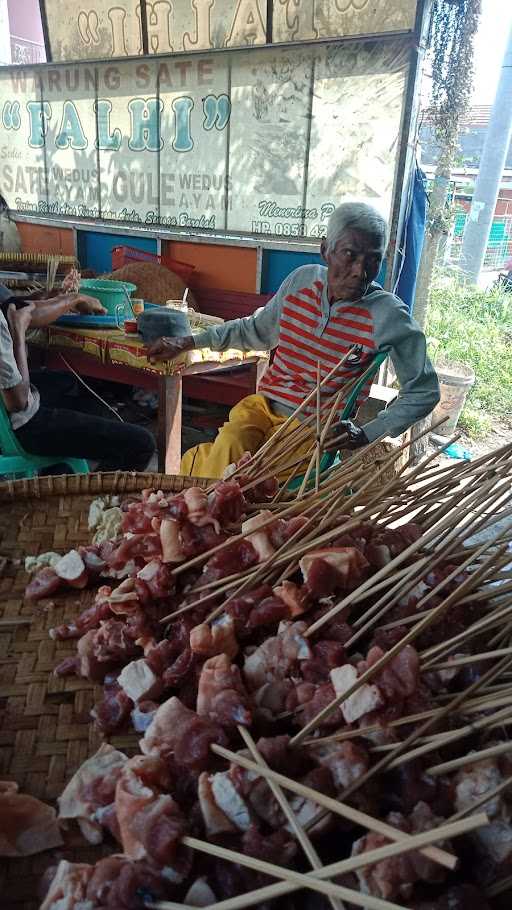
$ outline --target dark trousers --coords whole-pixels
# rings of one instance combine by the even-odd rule
[[[110,412],[77,382],[72,375],[50,371],[36,371],[31,374],[31,381],[40,392],[41,406],[34,416],[23,426],[16,431],[16,436],[27,452],[40,455],[78,457],[98,461],[98,471],[127,470],[144,471],[155,450],[154,437],[146,428],[104,417]]]

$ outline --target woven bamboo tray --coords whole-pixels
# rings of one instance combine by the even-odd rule
[[[52,550],[62,552],[91,540],[87,520],[90,501],[103,493],[129,494],[150,487],[176,492],[198,481],[159,474],[117,473],[109,474],[71,475],[0,483],[0,779],[15,780],[22,791],[52,803],[81,763],[99,747],[101,736],[91,723],[89,713],[102,688],[74,678],[56,679],[52,672],[58,661],[75,651],[75,642],[53,642],[47,633],[50,627],[69,620],[92,602],[94,591],[78,591],[66,596],[58,594],[51,608],[24,602],[24,591],[28,578],[23,568],[25,556]],[[87,846],[79,834],[72,831],[62,849],[19,860],[0,860],[0,906],[6,910],[38,910],[38,887],[44,871],[62,857],[71,861],[94,862],[101,856],[101,848]],[[129,752],[135,751],[136,736],[112,737],[112,744]]]

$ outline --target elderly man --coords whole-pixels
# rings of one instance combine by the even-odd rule
[[[338,423],[338,432],[348,432],[350,449],[364,445],[382,436],[396,437],[431,411],[439,400],[439,389],[437,377],[427,357],[425,337],[401,300],[384,290],[376,282],[387,244],[387,224],[376,210],[364,203],[344,203],[332,213],[320,251],[326,264],[301,266],[289,275],[271,300],[251,317],[237,319],[208,329],[195,337],[162,338],[149,349],[153,359],[173,359],[179,352],[196,347],[208,347],[214,350],[275,350],[274,358],[261,379],[258,394],[248,396],[236,405],[213,443],[204,443],[186,452],[182,460],[182,473],[194,476],[221,477],[226,467],[240,458],[245,451],[256,452],[315,387],[318,361],[323,377],[353,348],[347,361],[327,383],[328,394],[333,397],[348,380],[362,375],[379,352],[389,352],[400,384],[400,395],[391,406],[362,427],[349,420]],[[369,394],[370,380],[358,402],[358,407]]]
[[[57,297],[35,303],[13,298],[6,287],[0,284],[0,393],[14,431],[23,448],[30,453],[48,456],[73,456],[99,461],[99,470],[145,470],[155,450],[154,438],[146,428],[120,422],[91,412],[97,410],[93,398],[73,396],[73,376],[42,370],[29,376],[26,345],[26,333],[28,329],[48,325],[61,315],[78,310],[85,313],[104,313],[104,309],[97,300],[82,294],[63,294]]]

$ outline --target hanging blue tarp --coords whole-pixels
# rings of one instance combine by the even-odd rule
[[[395,285],[395,292],[406,304],[410,312],[413,312],[413,308],[418,270],[424,241],[427,209],[426,176],[416,164],[410,183],[408,203],[403,233],[399,247],[401,256],[401,262],[397,281]]]

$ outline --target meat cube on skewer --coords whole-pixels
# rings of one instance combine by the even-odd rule
[[[53,568],[49,567],[44,567],[36,573],[27,586],[25,590],[25,597],[30,600],[36,601],[50,597],[60,589],[62,585],[62,581]]]
[[[340,709],[347,724],[352,724],[368,713],[372,712],[383,706],[384,702],[377,685],[366,683],[359,686],[356,691],[341,702]],[[343,695],[351,689],[358,679],[358,669],[349,663],[341,667],[331,670],[330,677],[337,697]]]
[[[207,717],[212,721],[228,727],[240,724],[247,725],[251,723],[252,716],[248,706],[249,700],[242,681],[239,668],[230,662],[228,655],[222,654],[211,658],[205,662],[199,679],[197,703],[197,713],[201,716]]]
[[[176,764],[197,770],[203,770],[210,762],[210,744],[215,743],[226,746],[227,740],[221,726],[211,722],[185,707],[178,698],[172,697],[160,706],[151,725],[147,729],[140,743],[141,751],[145,754],[165,757],[173,754]]]
[[[493,797],[481,807],[481,811],[485,811],[490,819],[490,824],[478,829],[470,835],[476,849],[477,855],[481,861],[482,880],[489,881],[512,868],[512,806],[507,799],[506,791]],[[487,792],[496,788],[505,779],[497,759],[490,758],[462,768],[455,777],[455,805],[458,810],[467,809]]]
[[[83,863],[72,863],[62,859],[58,865],[46,896],[41,905],[40,910],[60,910],[60,908],[73,908],[81,905],[86,907],[87,888],[94,871],[94,866]]]
[[[101,842],[103,838],[102,826],[98,819],[98,810],[114,804],[116,785],[122,770],[128,760],[125,754],[104,743],[94,755],[83,763],[71,779],[58,799],[59,813],[58,817],[63,820],[76,819],[84,837],[91,843],[96,844]]]
[[[229,771],[218,772],[210,776],[210,784],[212,796],[217,806],[237,830],[242,831],[247,831],[251,827],[252,819],[248,805],[241,795],[232,778]]]
[[[121,728],[127,721],[134,706],[133,702],[115,680],[105,684],[103,698],[96,704],[91,712],[91,716],[96,722],[102,733],[110,734]]]
[[[180,841],[186,830],[186,820],[179,806],[172,796],[161,791],[168,788],[168,773],[165,763],[157,757],[139,755],[127,761],[116,784],[115,804],[124,854],[135,861],[146,858],[162,866],[172,862]]]
[[[322,766],[327,768],[330,772],[336,788],[341,791],[350,786],[366,773],[369,767],[369,756],[366,750],[360,745],[351,741],[337,743],[333,742],[320,745],[310,750],[311,756]]]
[[[110,587],[103,586],[98,589],[93,605],[85,610],[75,619],[70,622],[49,630],[50,637],[55,640],[65,640],[79,637],[92,629],[97,628],[101,620],[111,617],[111,612],[109,598],[112,592]]]
[[[131,713],[132,724],[135,731],[139,733],[145,733],[145,732],[151,724],[158,709],[158,704],[149,700],[143,700],[136,704]]]
[[[273,683],[291,676],[293,670],[298,668],[300,661],[310,659],[312,655],[311,648],[304,636],[307,626],[305,622],[283,622],[279,627],[277,635],[267,639],[251,654],[244,661],[244,677],[250,690],[257,690],[267,683]]]
[[[161,693],[163,688],[162,682],[155,674],[145,658],[132,661],[123,668],[118,678],[118,682],[132,701],[136,703],[142,700],[151,700],[158,697]]]
[[[211,657],[220,654],[225,654],[230,658],[235,657],[239,650],[239,646],[235,633],[235,623],[231,615],[224,613],[210,624],[202,623],[191,630],[190,635],[190,648],[196,654]]]
[[[282,600],[288,608],[290,617],[294,619],[307,611],[311,605],[311,595],[308,589],[304,586],[300,587],[293,582],[285,580],[273,589],[274,595]]]
[[[159,531],[162,550],[162,559],[164,563],[176,564],[184,561],[185,557],[182,547],[180,537],[180,530],[178,522],[174,519],[161,519],[160,524]]]
[[[83,588],[87,585],[89,578],[85,564],[80,554],[77,550],[71,550],[61,558],[54,568],[57,575],[64,583],[72,587]]]
[[[336,591],[349,590],[354,589],[364,577],[370,565],[359,549],[352,547],[342,547],[340,548],[328,548],[307,553],[299,562],[307,589],[316,597],[327,596]]]
[[[389,900],[396,898],[409,899],[415,882],[439,883],[445,880],[446,870],[418,851],[412,851],[357,869],[357,875],[360,890],[364,893]],[[440,823],[427,804],[419,802],[408,818],[398,813],[391,813],[386,820],[395,827],[412,834],[433,829]],[[354,842],[351,855],[355,856],[384,845],[387,841],[381,834],[370,833]]]
[[[217,803],[212,790],[211,778],[208,772],[202,772],[198,781],[198,798],[207,836],[215,837],[220,834],[233,833],[236,831],[236,827]]]

